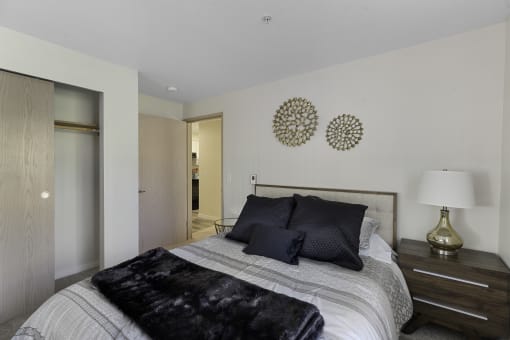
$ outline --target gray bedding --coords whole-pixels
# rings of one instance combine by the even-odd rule
[[[339,267],[335,265],[301,258],[299,266],[293,266],[264,257],[243,254],[242,249],[245,245],[219,237],[212,237],[205,240],[186,246],[172,250],[173,254],[196,264],[231,275],[270,290],[288,295],[317,306],[324,318],[325,324],[321,338],[326,339],[397,339],[399,329],[412,315],[412,303],[401,272],[395,263],[388,264],[363,256],[364,268],[359,272]],[[134,323],[111,304],[91,285],[90,280],[85,280],[56,294],[41,306],[19,329],[14,339],[145,339],[149,338]]]

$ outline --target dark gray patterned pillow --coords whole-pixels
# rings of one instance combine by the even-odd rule
[[[262,225],[254,226],[248,246],[243,249],[244,253],[263,256],[275,259],[289,264],[296,265],[299,263],[298,254],[302,246],[305,236],[304,232],[279,228],[275,228]]]
[[[253,195],[249,195],[238,219],[231,232],[226,235],[226,238],[246,243],[249,242],[252,231],[253,225],[263,225],[276,228],[286,228],[294,206],[294,197],[289,197],[273,198],[261,197]]]
[[[359,250],[359,240],[361,223],[367,206],[324,200],[319,197],[294,195],[296,205],[289,223],[288,228],[294,230],[305,232],[306,236],[299,255],[305,257],[317,260],[330,262],[340,266],[355,270],[362,270],[363,264],[358,254]]]

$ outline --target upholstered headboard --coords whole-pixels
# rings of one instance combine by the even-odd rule
[[[255,196],[276,197],[290,196],[297,194],[304,196],[309,195],[316,196],[327,200],[361,204],[368,206],[366,211],[366,215],[379,221],[380,225],[377,232],[386,242],[394,248],[397,246],[397,193],[389,192],[368,191],[320,188],[299,187],[261,184],[255,185]]]

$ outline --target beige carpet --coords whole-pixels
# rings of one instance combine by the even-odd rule
[[[12,338],[12,337],[28,317],[26,314],[25,316],[21,316],[10,320],[2,324],[0,324],[0,340],[7,340]]]
[[[462,340],[467,339],[467,337],[458,332],[436,325],[429,324],[420,328],[411,334],[401,334],[398,340]]]
[[[199,217],[199,215],[198,211],[193,211],[192,214],[192,232],[194,233],[214,226],[214,220],[211,220]]]

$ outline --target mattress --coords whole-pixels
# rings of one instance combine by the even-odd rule
[[[290,296],[317,305],[326,322],[320,339],[398,339],[398,332],[401,327],[412,315],[412,302],[401,271],[395,263],[384,263],[369,257],[361,256],[365,267],[359,272],[339,267],[333,264],[300,258],[299,266],[293,266],[268,258],[243,253],[244,244],[229,240],[219,236],[214,236],[202,241],[171,250],[173,254],[201,266],[225,273],[273,291]],[[140,328],[101,295],[95,287],[86,279],[57,293],[43,304],[22,326],[13,339],[149,339]]]

